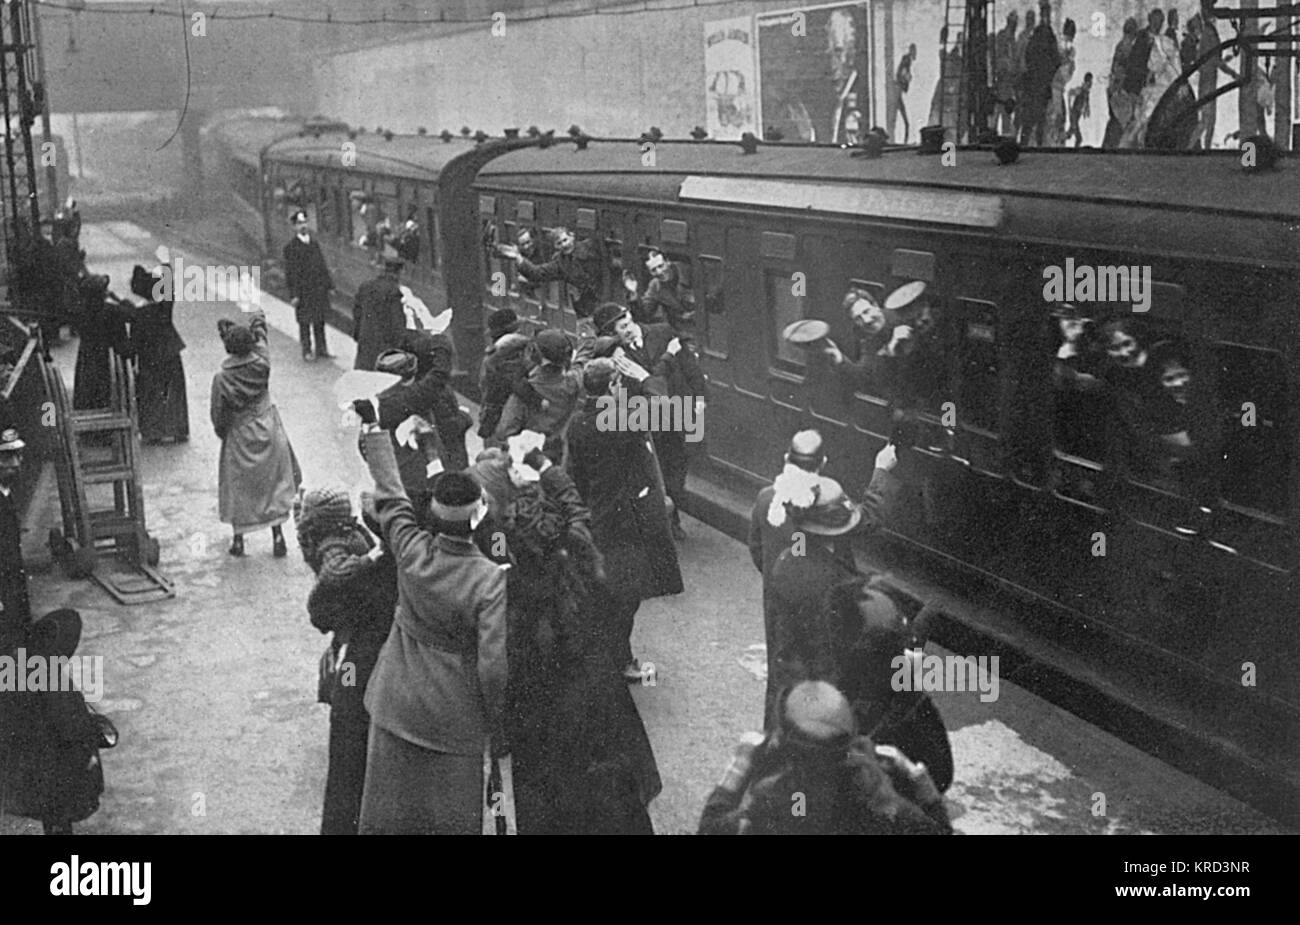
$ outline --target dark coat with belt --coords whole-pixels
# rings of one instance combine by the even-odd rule
[[[314,237],[305,243],[295,235],[285,246],[283,250],[285,278],[290,297],[299,299],[299,311],[325,309],[329,304],[329,292],[334,286],[318,242]]]
[[[373,370],[378,356],[386,350],[398,348],[406,331],[406,318],[397,276],[385,273],[362,284],[356,293],[353,314],[353,337],[357,344],[354,369]]]
[[[644,433],[600,429],[597,424],[599,410],[594,397],[588,397],[569,425],[567,466],[577,489],[592,511],[592,534],[605,559],[610,588],[643,600],[682,592],[683,585],[669,523],[658,464],[652,448]]]
[[[421,527],[403,490],[389,435],[381,430],[364,436],[365,455],[375,482],[376,510],[388,546],[397,559],[398,601],[393,629],[381,652],[364,699],[375,725],[410,743],[433,751],[465,756],[482,754],[487,735],[504,738],[505,703],[507,676],[506,637],[506,575],[466,538],[431,534]]]

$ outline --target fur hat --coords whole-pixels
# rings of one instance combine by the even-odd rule
[[[451,522],[468,522],[477,509],[483,498],[483,491],[479,484],[468,472],[461,471],[442,472],[432,481],[432,494],[431,513],[440,520]]]
[[[592,322],[598,334],[608,334],[613,332],[614,326],[619,319],[630,314],[629,309],[622,305],[613,302],[600,305],[593,314]]]
[[[517,315],[512,309],[504,308],[494,312],[488,319],[488,331],[491,339],[495,340],[506,334],[516,332],[519,327],[519,320]]]

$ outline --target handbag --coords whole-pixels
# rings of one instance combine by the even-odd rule
[[[86,702],[86,707],[98,737],[96,747],[100,749],[111,749],[117,745],[119,738],[119,733],[115,726],[108,717],[98,713],[90,704]]]
[[[347,647],[346,642],[335,651],[335,642],[331,641],[319,660],[318,675],[317,703],[332,705],[332,697],[346,653]]]

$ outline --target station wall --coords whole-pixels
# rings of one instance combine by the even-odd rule
[[[421,29],[417,36],[326,52],[315,64],[318,111],[371,129],[380,126],[396,131],[482,129],[498,135],[505,126],[554,128],[560,133],[575,122],[592,135],[635,136],[656,124],[670,137],[685,137],[695,125],[706,125],[705,26],[710,22],[795,8],[799,3],[746,1],[624,12],[606,7],[597,13],[528,20],[506,11],[503,34],[494,37],[490,18],[478,23]],[[939,34],[945,12],[944,0],[877,0],[872,5],[872,124],[885,122],[887,83],[910,42],[918,46],[911,88],[905,99],[915,142],[917,127],[927,124],[939,72]],[[1076,21],[1076,68],[1070,87],[1080,84],[1088,71],[1095,75],[1090,118],[1082,123],[1084,144],[1100,144],[1107,120],[1106,88],[1112,56],[1126,17],[1133,16],[1144,26],[1149,5],[1129,0],[1068,0],[1057,4],[1052,22],[1059,38],[1065,17]],[[1238,128],[1237,94],[1227,94],[1218,103],[1216,146]],[[1024,0],[997,8],[997,27],[1001,29],[1008,9],[1017,9],[1023,30],[1025,12],[1037,3]],[[1180,30],[1199,6],[1179,0]],[[808,40],[825,46],[826,36],[809,31]],[[902,120],[894,128],[901,140]]]

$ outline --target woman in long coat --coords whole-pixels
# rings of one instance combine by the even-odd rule
[[[217,327],[229,354],[212,380],[210,415],[217,437],[222,440],[218,487],[220,520],[231,525],[234,534],[230,555],[244,556],[243,534],[271,527],[276,558],[287,554],[281,526],[288,519],[301,479],[300,469],[276,407],[269,394],[270,359],[265,318],[258,313],[247,327],[222,318]]]
[[[111,350],[124,359],[130,355],[131,346],[127,327],[133,308],[129,305],[123,305],[117,297],[108,291],[109,277],[105,275],[86,276],[81,284],[82,309],[75,321],[80,338],[76,356],[73,402],[74,409],[98,409],[109,407],[111,382],[110,374]]]
[[[508,454],[492,447],[481,453],[472,471],[489,497],[489,513],[475,534],[481,549],[496,561],[512,565],[507,573],[509,680],[507,720],[515,771],[515,797],[519,831],[523,834],[654,834],[646,807],[662,788],[651,744],[626,683],[610,670],[597,589],[605,577],[602,557],[593,544],[589,527],[590,513],[567,474],[537,449],[526,458],[529,469],[512,468]]]
[[[183,442],[189,439],[189,425],[185,377],[181,354],[186,345],[173,324],[173,303],[170,299],[157,301],[154,296],[156,284],[163,278],[156,271],[153,275],[137,264],[133,271],[130,290],[146,302],[132,311],[131,340],[137,360],[137,397],[141,438],[146,443]]]
[[[357,834],[364,782],[370,717],[364,705],[364,692],[391,626],[397,599],[396,564],[391,552],[374,542],[353,516],[350,500],[345,492],[322,489],[307,492],[296,515],[299,548],[318,579],[306,602],[312,625],[323,633],[333,633],[329,657],[340,668],[329,691],[330,715],[329,760],[320,834]],[[367,511],[367,526],[378,532],[378,525]]]

